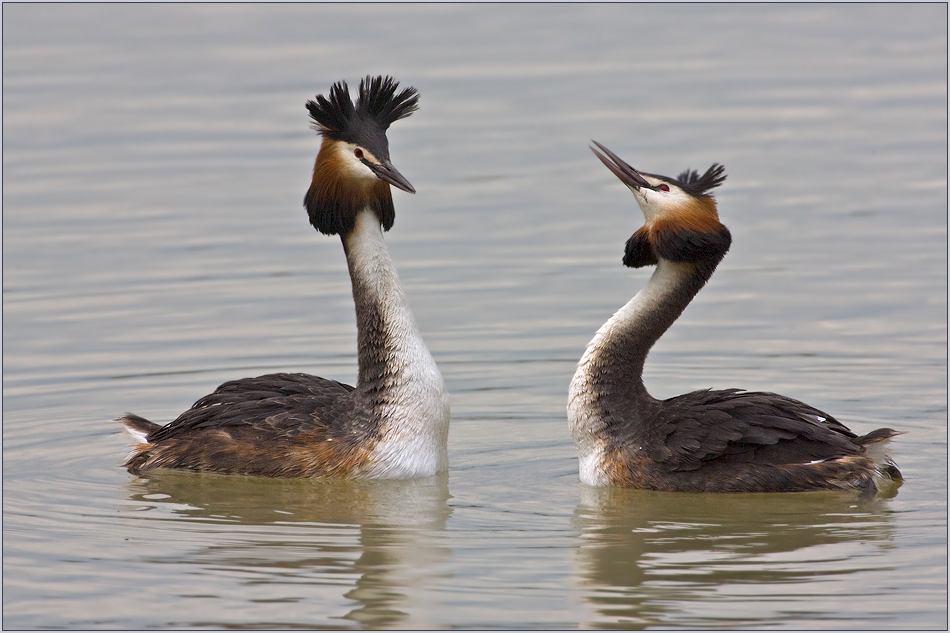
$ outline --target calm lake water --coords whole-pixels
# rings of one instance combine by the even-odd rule
[[[947,614],[947,5],[822,5],[139,5],[7,4],[3,5],[3,622],[4,628],[946,628]],[[388,73],[421,91],[421,110],[389,131],[393,161],[419,193],[394,192],[397,220],[387,239],[417,320],[453,395],[448,474],[413,482],[280,481],[173,473],[138,479],[121,468],[128,442],[113,419],[128,410],[165,423],[225,380],[277,371],[303,371],[350,382],[356,379],[354,310],[340,242],[311,230],[301,204],[320,139],[309,129],[304,102],[342,78],[352,85],[366,74]],[[907,481],[895,497],[862,500],[851,494],[697,495],[590,489],[580,484],[564,406],[576,363],[597,327],[644,284],[650,272],[621,266],[624,242],[643,220],[632,196],[586,148],[595,138],[638,168],[669,175],[722,162],[730,176],[716,196],[735,243],[717,273],[647,360],[646,385],[660,398],[704,387],[775,390],[831,412],[861,434],[885,425],[904,431],[892,448]]]

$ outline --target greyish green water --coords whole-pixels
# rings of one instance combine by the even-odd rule
[[[947,624],[947,6],[903,4],[774,5],[4,4],[3,13],[3,620],[4,628],[944,628]],[[367,73],[390,73],[421,91],[421,111],[390,128],[392,158],[419,193],[395,193],[397,223],[386,239],[422,331],[452,391],[451,466],[446,477],[414,482],[311,482],[168,474],[139,480],[121,469],[127,441],[112,419],[128,410],[165,423],[225,380],[286,369],[352,381],[356,372],[354,316],[342,248],[309,228],[301,204],[319,140],[309,127],[304,102],[340,78],[355,83]],[[649,357],[647,386],[661,398],[704,387],[774,390],[830,411],[860,433],[887,425],[904,431],[892,450],[908,481],[895,497],[866,501],[844,494],[711,496],[590,489],[580,485],[565,413],[567,387],[578,359],[597,327],[644,284],[650,272],[620,266],[624,242],[643,220],[633,198],[586,148],[595,138],[639,168],[669,175],[721,161],[730,175],[717,197],[735,243],[713,279]]]

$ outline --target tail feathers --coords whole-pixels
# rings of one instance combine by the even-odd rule
[[[903,477],[902,474],[894,462],[889,459],[887,461],[879,466],[878,471],[882,478],[889,479],[895,481],[903,481]]]
[[[148,444],[147,438],[149,434],[161,428],[161,426],[150,421],[135,414],[128,413],[115,421],[117,421],[121,423],[136,442],[142,444]]]

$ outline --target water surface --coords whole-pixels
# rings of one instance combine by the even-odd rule
[[[946,628],[947,347],[946,5],[48,5],[3,6],[3,488],[4,628]],[[310,229],[301,205],[319,140],[308,126],[304,102],[341,78],[353,85],[367,73],[389,73],[421,90],[421,110],[389,131],[393,161],[419,193],[394,192],[398,220],[386,238],[422,332],[453,394],[447,475],[413,482],[275,481],[174,473],[139,479],[121,469],[127,441],[112,419],[128,410],[164,423],[225,380],[275,371],[303,371],[349,382],[356,376],[354,312],[341,244]],[[650,272],[620,266],[624,242],[643,220],[630,194],[586,149],[595,138],[640,169],[669,175],[721,161],[730,176],[716,196],[735,243],[714,278],[650,355],[644,379],[658,398],[712,386],[778,391],[831,412],[860,434],[885,425],[904,431],[892,451],[907,480],[895,497],[866,500],[849,494],[685,495],[582,487],[566,420],[566,391],[577,361],[597,327],[644,284]]]

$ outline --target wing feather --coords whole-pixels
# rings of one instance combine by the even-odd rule
[[[356,473],[366,461],[377,439],[379,422],[365,406],[358,406],[354,399],[359,396],[352,386],[304,374],[272,374],[224,383],[215,392],[202,398],[170,424],[150,431],[145,445],[125,463],[135,473],[156,468],[168,468],[277,477],[347,476]]]
[[[353,387],[335,381],[304,374],[279,373],[231,381],[222,384],[212,393],[200,399],[171,423],[149,434],[149,442],[157,442],[202,429],[242,429],[244,434],[267,433],[272,437],[316,431],[321,427],[331,427],[343,417],[335,415],[340,399],[353,391]]]
[[[748,392],[731,389],[697,391],[661,401],[641,427],[651,431],[637,442],[648,457],[670,471],[695,470],[715,462],[747,463],[776,465],[805,463],[860,453],[863,449],[854,441],[857,436],[830,415],[794,399],[767,392]]]

